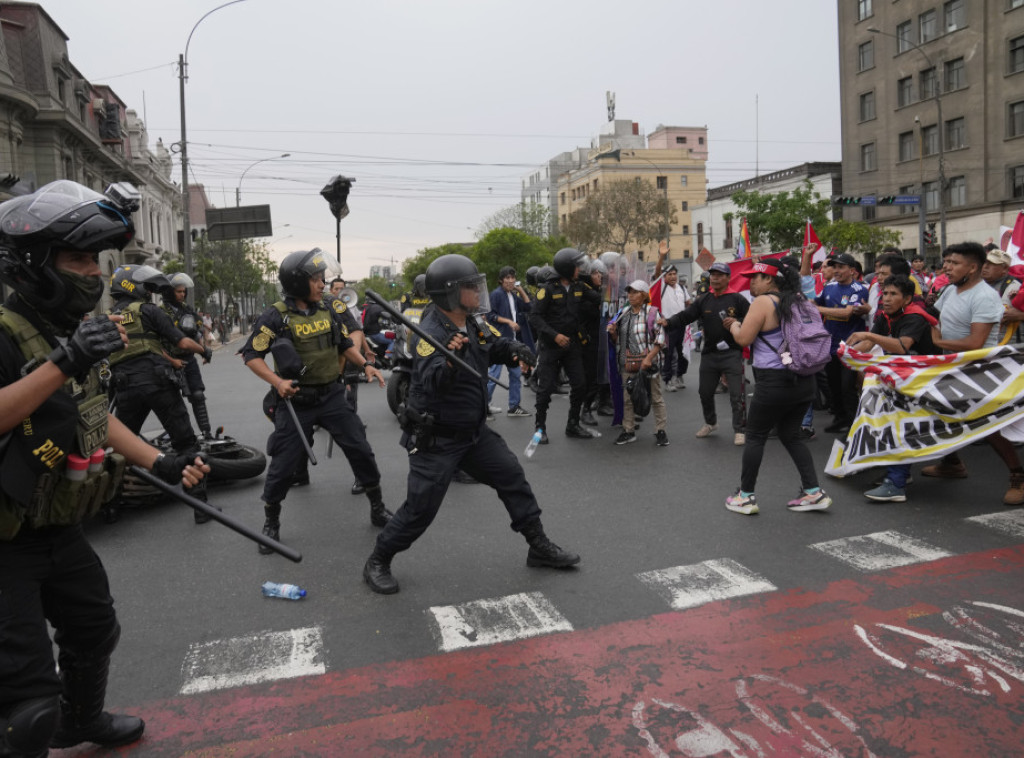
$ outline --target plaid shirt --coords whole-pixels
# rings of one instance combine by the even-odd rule
[[[619,361],[620,365],[624,363],[626,353],[646,355],[654,345],[665,347],[664,329],[657,323],[657,319],[660,315],[656,309],[649,305],[644,305],[639,313],[634,313],[630,307],[619,317],[617,324],[619,353]],[[656,368],[660,363],[660,350],[652,364]],[[653,329],[648,332],[648,320],[653,320]]]

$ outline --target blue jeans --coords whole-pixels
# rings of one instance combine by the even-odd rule
[[[905,488],[910,472],[911,467],[910,464],[900,464],[898,465],[892,465],[887,467],[887,478],[898,488]]]
[[[518,364],[512,367],[508,367],[509,381],[509,410],[513,409],[519,405],[521,400],[521,369]],[[488,375],[493,379],[499,379],[504,364],[497,364],[491,366],[488,371]],[[496,386],[494,382],[489,382],[487,390],[488,396],[488,404],[491,400]]]

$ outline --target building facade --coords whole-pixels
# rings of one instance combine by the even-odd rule
[[[845,196],[922,195],[928,225],[936,229],[938,242],[981,241],[997,236],[1000,225],[1011,225],[1024,203],[1024,0],[838,0],[843,183]],[[917,208],[902,206],[844,207],[847,219],[883,224],[904,234],[902,247],[908,252],[920,249]]]
[[[741,190],[775,194],[785,191],[791,192],[805,186],[806,181],[811,183],[811,191],[825,198],[844,194],[841,171],[842,164],[837,162],[811,162],[712,189],[707,192],[707,201],[692,210],[692,249],[698,251],[705,248],[723,260],[731,260],[735,255],[738,243],[741,219],[738,208],[732,200],[732,195]]]
[[[100,263],[105,273],[112,273],[120,263],[156,262],[164,253],[178,251],[176,230],[180,209],[180,192],[171,179],[171,154],[159,142],[154,153],[148,147],[145,126],[109,86],[91,84],[69,59],[66,34],[39,4],[5,2],[0,5],[0,177],[20,178],[19,188],[31,191],[58,179],[71,179],[102,193],[111,182],[130,182],[142,193],[141,209],[134,216],[138,237],[122,252],[103,252]],[[0,201],[11,197],[10,192],[0,189]]]

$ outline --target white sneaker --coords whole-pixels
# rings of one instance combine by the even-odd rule
[[[675,377],[675,385],[677,389],[685,389],[685,379],[681,376]]]
[[[734,436],[734,445],[741,446],[745,445],[745,434],[741,432],[737,432]]]
[[[664,387],[667,392],[676,392],[677,390],[674,379],[671,379],[664,383]]]
[[[696,438],[704,438],[708,436],[717,429],[717,425],[711,425],[705,423],[696,433]]]

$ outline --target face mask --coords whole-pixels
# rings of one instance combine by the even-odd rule
[[[103,281],[101,276],[88,276],[62,270],[57,270],[58,275],[64,285],[65,291],[64,309],[69,313],[79,317],[91,311],[99,301],[103,293]]]

